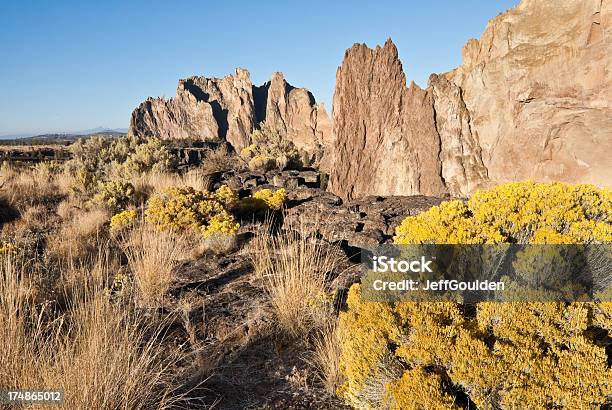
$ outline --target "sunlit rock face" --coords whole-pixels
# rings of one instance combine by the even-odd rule
[[[464,48],[462,65],[448,73],[431,76],[428,87],[423,90],[414,84],[408,85],[395,47],[391,41],[373,50],[364,45],[357,44],[347,51],[337,75],[333,115],[333,140],[329,155],[332,160],[330,190],[345,198],[375,194],[384,195],[407,195],[416,194],[465,196],[482,186],[520,180],[583,182],[609,186],[612,180],[612,100],[610,63],[612,2],[596,0],[553,2],[542,0],[524,0],[520,5],[492,19],[479,40],[470,40]]]
[[[236,69],[235,74],[220,78],[209,78],[201,76],[190,77],[179,81],[175,98],[170,99],[156,98],[149,98],[133,111],[131,119],[129,133],[133,135],[169,139],[193,139],[209,141],[227,141],[238,151],[250,144],[250,135],[260,122],[265,121],[287,138],[294,142],[297,148],[310,152],[321,150],[326,141],[330,140],[331,124],[324,107],[316,103],[311,93],[303,88],[296,88],[287,83],[281,73],[275,73],[270,81],[261,86],[253,86],[248,70]]]

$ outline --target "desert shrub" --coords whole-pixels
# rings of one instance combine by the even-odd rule
[[[238,158],[232,153],[230,153],[227,147],[223,145],[207,153],[199,168],[202,174],[209,177],[232,169],[236,169],[239,165]]]
[[[119,138],[113,138],[95,137],[79,140],[70,147],[74,158],[65,164],[66,172],[74,177],[71,189],[72,193],[85,196],[92,196],[100,182],[105,182],[116,179],[121,179],[146,172],[161,172],[171,169],[174,165],[172,155],[159,139],[153,138],[144,139],[131,136]]]
[[[123,170],[130,174],[139,174],[145,172],[162,172],[166,171],[172,167],[174,159],[166,146],[162,144],[161,140],[154,138],[149,138],[135,145],[132,153],[131,151],[123,164]]]
[[[231,212],[238,199],[237,195],[225,185],[213,192],[196,190],[191,187],[177,187],[169,188],[155,195],[149,200],[145,214],[145,220],[149,223],[156,225],[163,229],[171,229],[181,231],[197,231],[205,238],[215,234],[226,235],[234,235],[238,230],[239,226]]]
[[[93,198],[94,202],[105,207],[111,211],[115,212],[123,210],[130,204],[134,202],[135,194],[134,186],[129,182],[117,180],[111,180],[113,181],[101,182],[99,183],[97,193]]]
[[[256,155],[249,159],[248,162],[249,169],[253,171],[265,172],[270,171],[277,168],[280,168],[276,159],[274,158],[263,155]]]
[[[285,189],[282,188],[275,191],[268,189],[263,189],[255,193],[251,196],[241,199],[238,204],[237,207],[238,212],[242,215],[247,215],[251,214],[259,216],[264,215],[268,212],[280,211],[285,203],[287,197],[287,193]]]
[[[257,171],[267,171],[273,169],[284,169],[297,168],[301,167],[301,154],[291,141],[287,139],[271,126],[263,122],[258,129],[253,132],[251,136],[251,140],[252,144],[248,146],[241,151],[241,157],[247,161],[250,169]]]
[[[493,189],[476,193],[468,202],[456,201],[445,202],[418,216],[406,218],[397,229],[395,240],[399,244],[422,243],[459,243],[463,244],[502,243],[546,243],[563,244],[597,242],[612,242],[612,191],[605,189],[599,189],[591,185],[571,185],[559,183],[546,184],[542,183],[524,182],[501,185]]]
[[[274,191],[268,189],[264,189],[257,192],[253,195],[254,199],[263,201],[269,209],[274,210],[280,210],[286,200],[287,196],[286,190],[281,188],[281,189]]]
[[[592,408],[602,406],[612,396],[612,375],[605,346],[612,333],[612,303],[569,303],[516,302],[508,303],[482,302],[472,307],[454,302],[420,302],[376,303],[362,300],[360,285],[353,285],[349,291],[347,312],[340,314],[340,329],[342,344],[341,369],[347,380],[338,391],[353,405],[362,408],[443,408],[466,405],[468,400],[480,408]],[[428,243],[566,243],[611,242],[612,192],[588,185],[546,184],[526,182],[508,184],[475,194],[468,202],[454,201],[446,202],[419,215],[406,218],[396,231],[395,242],[399,244]]]
[[[137,212],[134,210],[126,210],[116,214],[111,217],[110,226],[112,232],[119,232],[131,227],[133,227],[136,222],[137,218]]]

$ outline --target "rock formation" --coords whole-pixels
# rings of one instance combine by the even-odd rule
[[[491,20],[480,40],[470,40],[463,49],[463,64],[449,73],[431,76],[426,90],[412,84],[408,88],[395,45],[390,41],[374,50],[358,44],[349,49],[338,72],[334,99],[330,189],[345,198],[373,195],[449,194],[463,197],[483,185],[527,179],[542,181],[584,182],[605,185],[612,184],[612,105],[611,43],[612,2],[604,0],[569,0],[561,3],[542,0],[524,0],[520,5]]]
[[[612,3],[608,0],[566,0],[562,2],[552,2],[544,0],[524,0],[520,5],[493,19],[488,25],[480,40],[469,41],[464,48],[462,65],[446,76],[463,90],[463,100],[471,116],[472,130],[477,134],[482,153],[482,159],[493,182],[530,179],[545,181],[584,182],[607,185],[612,183],[612,85]]]
[[[373,187],[379,195],[395,195],[419,193],[431,195],[442,195],[446,190],[442,179],[439,161],[439,138],[436,131],[432,95],[413,84],[406,88],[406,79],[394,45],[388,40],[384,47],[372,50],[363,45],[356,45],[346,52],[342,66],[338,69],[333,111],[333,164],[329,189],[347,198],[360,197],[370,194]]]
[[[271,81],[258,88],[258,93],[266,98],[264,102],[256,101],[256,105],[262,111],[258,115],[258,121],[265,121],[290,139],[298,148],[309,152],[313,152],[331,141],[331,122],[323,106],[316,104],[313,95],[304,88],[295,88],[286,82],[282,73],[273,73]]]
[[[282,74],[275,72],[271,81],[259,87],[253,86],[248,70],[236,69],[235,74],[223,78],[191,77],[179,81],[176,95],[173,99],[149,98],[132,112],[129,134],[140,136],[155,136],[166,139],[180,139],[189,138],[207,141],[227,141],[238,151],[250,143],[250,135],[260,122],[265,120],[294,143],[298,148],[312,153],[320,146],[330,139],[331,124],[323,106],[316,104],[313,95],[304,88],[294,88],[286,82]]]

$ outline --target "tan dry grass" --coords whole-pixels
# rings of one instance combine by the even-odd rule
[[[73,208],[65,211],[65,215],[70,218],[62,225],[60,229],[48,238],[47,247],[47,251],[51,258],[59,262],[65,263],[69,263],[76,260],[83,260],[94,257],[99,253],[99,244],[103,241],[105,233],[103,227],[109,220],[110,216],[107,210],[96,208],[84,211],[76,208]]]
[[[162,302],[172,282],[175,268],[184,260],[189,259],[189,248],[187,239],[182,234],[153,227],[146,224],[140,224],[129,233],[124,245],[125,252],[128,258],[129,267],[133,274],[136,291],[142,303],[147,306],[153,306]]]
[[[0,344],[4,348],[0,358],[0,386],[14,388],[64,389],[65,393],[65,402],[53,408],[66,409],[105,408],[122,409],[167,409],[180,402],[183,396],[177,393],[177,380],[172,373],[178,356],[172,349],[162,348],[160,342],[163,335],[159,329],[130,309],[110,303],[102,288],[95,285],[81,287],[81,292],[73,292],[67,312],[55,317],[45,314],[43,309],[32,304],[29,298],[28,273],[24,267],[4,257],[0,264]]]
[[[197,190],[207,190],[210,185],[210,176],[205,173],[202,169],[197,168],[188,171],[184,174],[180,174],[164,172],[151,172],[138,175],[134,177],[131,181],[135,188],[136,196],[138,202],[145,202],[153,193],[162,191],[168,188],[178,186],[190,186]]]
[[[342,383],[342,374],[340,370],[340,358],[342,351],[341,346],[340,335],[338,329],[337,318],[332,319],[316,333],[313,343],[313,350],[307,359],[307,361],[314,370],[318,380],[328,393],[334,395]]]
[[[326,288],[325,275],[334,269],[337,261],[333,257],[329,246],[313,238],[300,235],[293,231],[277,235],[271,234],[269,228],[264,227],[259,235],[254,239],[252,257],[256,273],[261,280],[264,288],[268,295],[280,327],[285,332],[293,336],[307,335],[311,330],[318,328],[327,321],[331,314],[330,307],[326,302]]]
[[[59,193],[57,185],[53,182],[53,170],[48,166],[43,163],[31,168],[24,167],[18,168],[11,166],[3,167],[0,173],[0,198],[10,206],[16,209],[21,213],[31,206],[48,203],[50,199],[57,197]]]
[[[210,185],[210,175],[205,173],[204,169],[198,168],[194,168],[185,173],[182,177],[182,185],[192,187],[197,190],[204,191],[209,189]]]

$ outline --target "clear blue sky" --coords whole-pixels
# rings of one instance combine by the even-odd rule
[[[80,1],[38,1],[21,0],[0,2],[0,134],[78,130],[96,127],[127,128],[131,111],[148,96],[173,96],[178,79],[192,75],[225,76],[237,66],[248,68],[255,84],[268,80],[273,71],[282,71],[291,84],[308,88],[330,111],[336,72],[346,49],[356,42],[364,42],[373,47],[391,37],[397,45],[408,78],[425,87],[429,73],[449,71],[460,63],[462,45],[470,38],[479,37],[489,19],[517,4],[518,0],[359,1],[310,0],[306,1]]]

